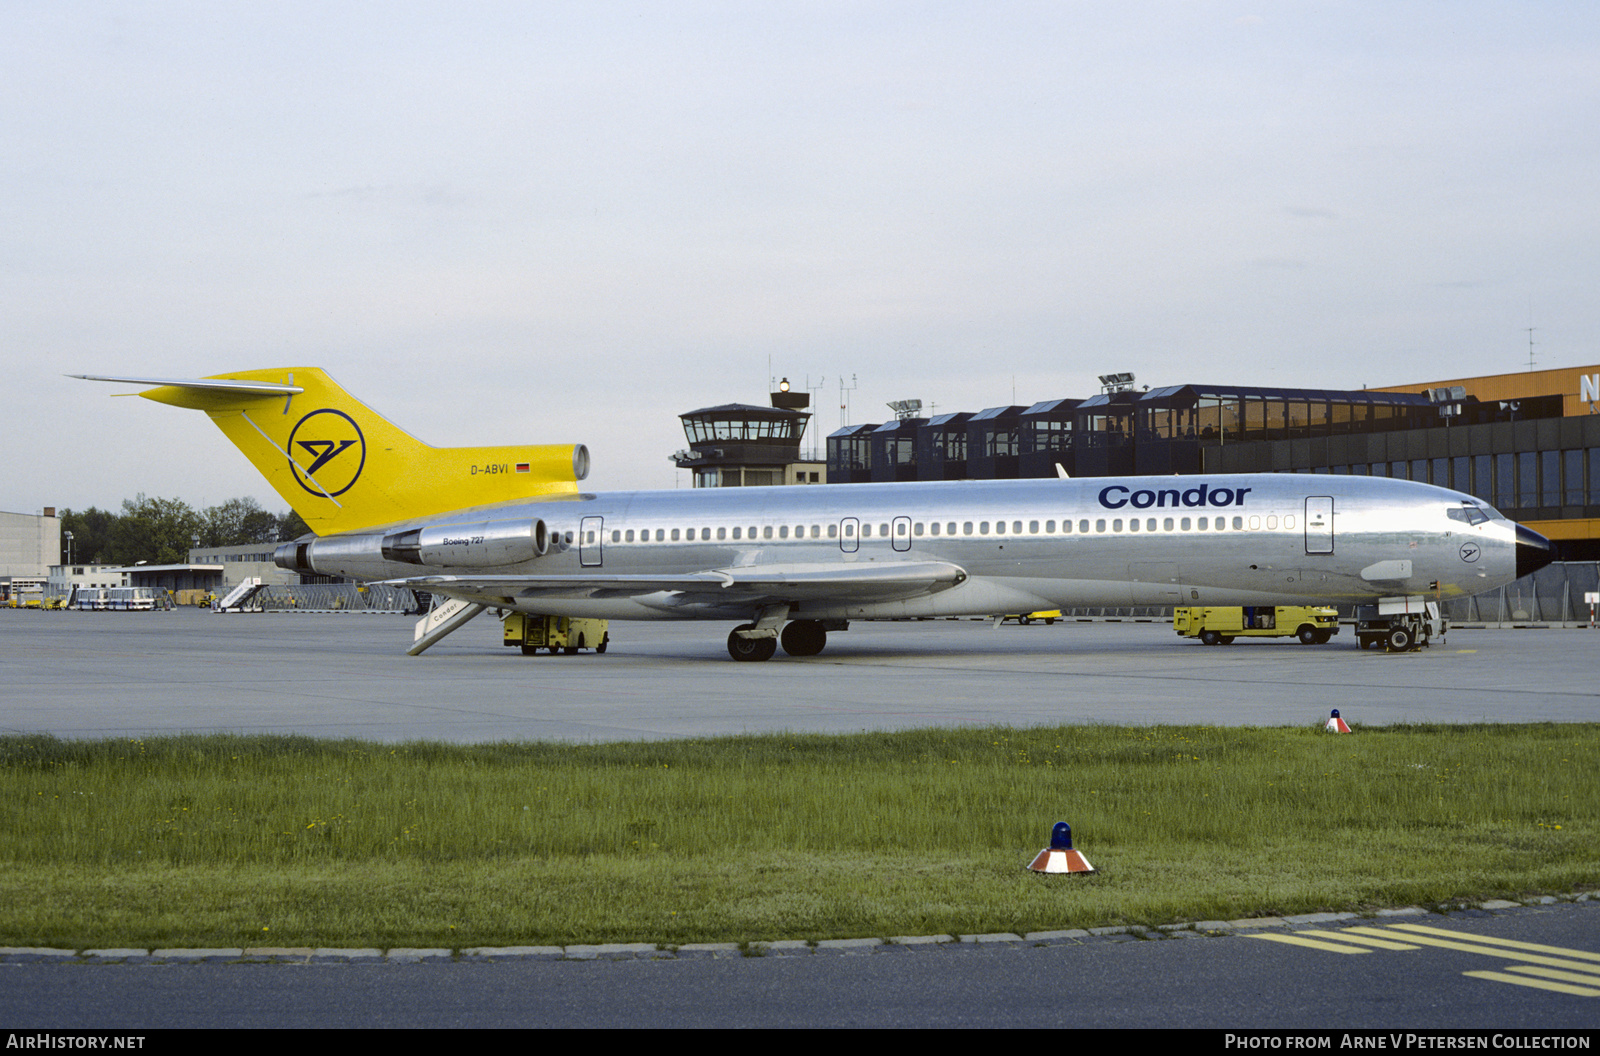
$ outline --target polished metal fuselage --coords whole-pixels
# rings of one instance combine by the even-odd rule
[[[1083,606],[1351,603],[1406,596],[1450,598],[1496,588],[1517,577],[1517,526],[1471,496],[1428,485],[1382,478],[1295,474],[1191,476],[802,486],[612,493],[484,507],[317,542],[316,571],[372,579],[442,578],[438,591],[504,608],[551,614],[626,619],[745,619],[783,597],[726,597],[712,589],[636,592],[605,583],[604,577],[680,574],[743,569],[822,571],[934,562],[955,566],[963,575],[911,597],[854,597],[843,584],[836,594],[795,601],[788,618],[839,619],[982,615]],[[529,522],[542,521],[551,544],[542,556],[492,569],[408,564],[384,560],[371,540],[408,528]],[[509,581],[517,576],[570,577],[570,583],[521,587]],[[1475,525],[1458,515],[1466,503],[1488,515]]]

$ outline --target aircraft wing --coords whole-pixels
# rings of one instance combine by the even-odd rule
[[[533,598],[543,597],[596,598],[637,596],[664,592],[698,595],[749,602],[839,600],[883,601],[914,597],[952,587],[968,578],[963,568],[944,562],[897,562],[789,566],[756,566],[665,575],[584,573],[552,575],[435,575],[389,580],[387,584],[425,590],[450,596]]]

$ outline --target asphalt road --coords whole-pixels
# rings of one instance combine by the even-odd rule
[[[1220,1031],[1252,1029],[1331,1033],[1337,1049],[1341,1030],[1525,1030],[1591,1034],[1600,1011],[1600,902],[1350,922],[1316,928],[1316,940],[1345,952],[1244,936],[1149,939],[1102,938],[1057,945],[987,944],[755,957],[396,964],[0,965],[0,1023],[19,1029],[139,1030],[169,1028],[668,1027],[914,1027],[1199,1028]],[[1577,986],[1528,969],[1587,980]],[[1347,926],[1373,932],[1360,946]],[[1311,937],[1310,932],[1274,930],[1273,936]],[[1493,939],[1536,945],[1538,949],[1496,944]]]

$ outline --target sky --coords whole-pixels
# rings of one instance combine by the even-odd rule
[[[140,492],[206,506],[250,495],[275,512],[286,506],[203,415],[113,395],[133,388],[70,380],[69,372],[184,377],[263,367],[319,366],[374,409],[429,444],[587,443],[594,491],[691,486],[668,457],[686,444],[677,414],[725,402],[763,403],[778,377],[815,390],[812,434],[892,417],[887,401],[918,397],[934,413],[1096,394],[1099,374],[1131,370],[1141,383],[1354,388],[1526,370],[1547,368],[1600,362],[1600,7],[1582,2],[808,2],[142,2],[0,3],[0,364],[4,369],[0,510],[112,508]]]

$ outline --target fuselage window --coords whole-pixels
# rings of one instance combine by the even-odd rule
[[[1244,525],[1242,517],[1234,516],[1232,526],[1234,530],[1243,530]]]
[[[853,538],[855,533],[855,526],[853,522],[851,523],[846,523],[844,531],[846,538]]]
[[[742,528],[738,527],[734,527],[732,530],[732,538],[738,541],[741,537]]]
[[[863,524],[861,530],[861,534],[863,538],[870,538],[872,534],[872,529],[870,524]]]
[[[1006,525],[1004,521],[997,521],[995,524],[995,533],[1002,535],[1006,533]]]
[[[1140,530],[1140,522],[1138,518],[1131,518],[1129,522],[1129,531],[1136,532]]]
[[[565,540],[568,545],[572,544],[574,540],[574,533],[568,530],[565,534]]]
[[[665,529],[656,529],[655,536],[656,541],[660,542],[665,541]],[[676,530],[674,530],[673,536],[676,537]]]
[[[1174,530],[1174,518],[1165,518],[1163,522],[1163,530],[1168,531]]]
[[[1197,522],[1197,529],[1203,531],[1209,529],[1209,519],[1205,517],[1200,517]]]
[[[779,538],[786,539],[789,537],[789,526],[785,525],[779,526]],[[768,536],[770,539],[770,528],[768,531]]]
[[[756,526],[749,526],[747,534],[747,538],[753,540],[757,538],[758,531]]]
[[[1049,520],[1045,522],[1045,533],[1054,533],[1056,529],[1055,522],[1054,520]]]
[[[773,527],[769,525],[762,528],[762,539],[769,539],[773,538]]]
[[[837,538],[837,525],[833,524],[828,524],[827,533],[828,538]]]
[[[973,522],[963,522],[963,535],[972,535],[974,530]]]
[[[1253,531],[1259,530],[1261,526],[1261,518],[1256,515],[1252,515],[1249,519],[1249,529]]]
[[[1277,527],[1277,517],[1273,515],[1266,516],[1266,526],[1268,530],[1275,530]]]
[[[1295,519],[1293,515],[1286,515],[1283,520],[1283,525],[1285,529],[1292,530],[1295,526]]]
[[[1012,527],[1013,534],[1021,534],[1023,529],[1022,528],[1022,521],[1014,521]]]
[[[989,534],[990,522],[985,521],[979,523],[979,534]]]
[[[956,529],[956,522],[948,522],[946,528],[946,534],[953,535],[957,534]]]
[[[1119,518],[1117,519],[1113,519],[1112,524],[1112,532],[1121,532],[1123,529],[1123,520]]]
[[[879,528],[879,535],[886,538],[890,535],[889,525],[885,524],[881,524]]]
[[[1098,533],[1104,533],[1107,529],[1107,522],[1103,519],[1097,519],[1095,523],[1095,531]]]
[[[1157,520],[1154,518],[1149,518],[1146,523],[1146,531],[1157,531]]]
[[[680,529],[671,529],[671,541],[679,541],[680,537]],[[689,529],[689,537],[691,541],[693,538],[693,529]]]
[[[625,532],[625,542],[634,542],[634,530],[630,529]]]
[[[717,540],[725,540],[727,537],[727,527],[718,527],[717,532]],[[702,539],[709,539],[709,529],[702,529]]]
[[[1189,531],[1191,528],[1191,518],[1185,517],[1180,519],[1180,527],[1182,531]]]
[[[612,541],[615,543],[621,541],[621,533],[617,530],[613,530],[612,537]]]
[[[921,537],[924,533],[924,522],[915,522],[913,529],[914,535]]]
[[[940,535],[940,524],[937,522],[930,522],[930,533],[935,536]]]

